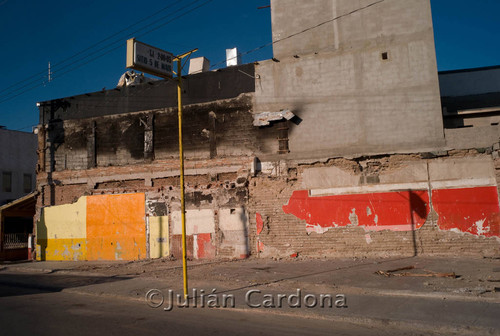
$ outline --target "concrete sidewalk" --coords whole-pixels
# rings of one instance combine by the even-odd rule
[[[371,325],[375,324],[401,326],[421,331],[466,334],[500,334],[500,292],[500,260],[488,258],[461,258],[413,257],[386,259],[288,259],[284,260],[258,259],[209,263],[189,262],[189,279],[190,295],[195,287],[198,295],[203,291],[206,298],[215,289],[217,298],[221,301],[224,294],[234,296],[235,308],[220,308],[279,314],[296,314],[302,316]],[[169,290],[174,292],[174,309],[178,309],[175,303],[175,294],[182,294],[182,267],[180,261],[154,260],[134,262],[39,262],[8,264],[0,264],[0,282],[20,286],[36,286],[40,289],[140,300],[145,301],[145,294],[152,289],[159,289],[166,299],[162,307],[170,307]],[[319,301],[321,294],[335,296],[342,293],[346,298],[342,308],[322,308],[317,304],[312,308],[306,308],[315,299],[311,296],[308,302],[301,300],[301,308],[290,307],[286,298],[296,294],[299,288],[302,300],[309,293]],[[262,304],[266,294],[274,299],[274,306],[278,305],[279,295],[286,295],[281,308],[252,308],[246,300],[249,290],[258,291],[251,294],[250,305]],[[405,267],[389,276],[375,273],[380,270],[384,272]]]

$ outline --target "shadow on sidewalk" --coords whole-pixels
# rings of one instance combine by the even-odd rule
[[[86,276],[63,274],[65,275],[43,274],[17,274],[0,273],[0,297],[26,295],[34,294],[42,292],[59,292],[67,288],[71,288],[115,282],[131,279],[129,277],[115,276]]]

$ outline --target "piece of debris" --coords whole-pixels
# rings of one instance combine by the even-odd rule
[[[395,273],[404,270],[408,270],[415,269],[415,266],[406,266],[400,268],[384,271],[380,270],[375,272],[375,274],[383,275],[387,277],[396,276],[400,276],[423,277],[445,277],[456,278],[458,277],[454,272],[450,273],[441,273],[423,269],[427,273],[411,273],[409,272]]]
[[[403,267],[391,270],[387,270],[386,272],[391,273],[398,272],[396,271],[406,270],[415,269],[415,266],[406,266],[404,267]]]
[[[275,112],[265,112],[259,113],[254,115],[254,119],[253,124],[255,126],[265,126],[270,125],[271,120],[272,121],[278,121],[284,119],[288,120],[292,119],[295,115],[289,110],[281,110],[283,111]]]
[[[120,78],[117,87],[131,86],[139,84],[152,82],[156,81],[156,79],[145,77],[143,73],[138,74],[133,71],[126,71]]]

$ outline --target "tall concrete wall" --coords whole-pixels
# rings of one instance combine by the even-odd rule
[[[274,44],[274,56],[280,62],[270,61],[260,62],[256,69],[255,113],[289,109],[300,118],[300,122],[290,123],[289,138],[290,153],[299,157],[339,154],[368,153],[443,146],[444,141],[430,5],[428,0],[412,0],[408,1],[385,1],[294,37]],[[344,14],[367,5],[370,1],[294,1],[274,0],[272,4],[273,16],[273,35],[276,40],[312,27],[325,20]]]
[[[31,174],[32,190],[34,190],[36,177],[35,172],[37,157],[37,136],[31,133],[0,129],[0,205],[10,200],[14,200],[28,193],[24,191],[23,184],[24,174]],[[2,172],[10,172],[12,175],[12,192],[5,192],[2,183]]]

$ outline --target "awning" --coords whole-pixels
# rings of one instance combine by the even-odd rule
[[[33,192],[11,202],[4,205],[0,206],[0,216],[7,217],[5,216],[22,217],[32,217],[35,213],[36,201],[35,197],[37,193],[36,191]]]

